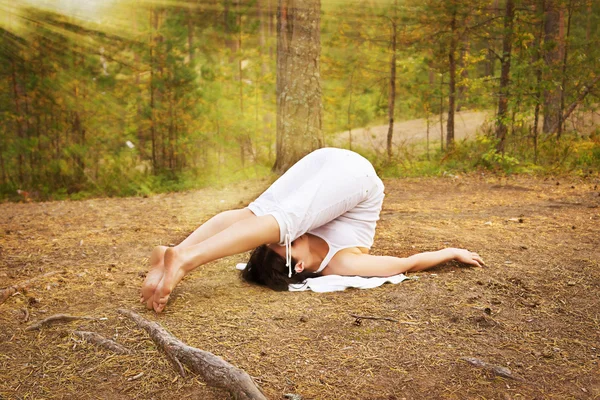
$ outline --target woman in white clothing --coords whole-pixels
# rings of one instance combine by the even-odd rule
[[[289,283],[296,283],[317,275],[389,276],[410,271],[420,271],[454,259],[470,265],[482,266],[483,262],[478,254],[466,250],[449,248],[433,252],[421,253],[405,258],[369,255],[384,196],[383,185],[368,160],[353,152],[341,149],[325,148],[312,152],[293,166],[257,199],[246,208],[222,212],[202,225],[180,244],[171,248],[159,246],[154,249],[150,258],[151,266],[141,290],[141,301],[158,312],[163,310],[173,289],[186,274],[197,267],[213,260],[254,249],[242,276],[245,280],[267,286],[276,290],[287,290]]]

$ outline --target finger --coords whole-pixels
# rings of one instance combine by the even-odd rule
[[[485,265],[485,263],[481,257],[480,256],[477,256],[473,258],[478,261],[480,264]]]
[[[481,266],[475,258],[471,258],[473,259],[468,260],[467,264],[478,267],[482,267]]]

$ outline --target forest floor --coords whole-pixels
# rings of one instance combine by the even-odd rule
[[[415,279],[374,289],[320,294],[309,292],[276,292],[242,283],[234,266],[246,258],[242,255],[209,264],[188,275],[175,291],[164,313],[156,316],[137,301],[147,266],[147,257],[154,244],[175,244],[215,212],[245,205],[270,184],[266,181],[254,181],[229,187],[137,198],[98,199],[25,204],[0,203],[0,289],[51,271],[59,271],[12,296],[0,305],[0,399],[76,398],[81,399],[228,399],[229,394],[206,386],[198,377],[181,378],[145,333],[115,311],[119,308],[131,309],[159,323],[188,344],[216,354],[248,372],[260,384],[269,399],[280,399],[288,392],[315,399],[600,399],[600,177],[533,178],[522,176],[503,178],[476,174],[458,177],[386,180],[386,197],[372,253],[400,256],[452,246],[477,250],[487,263],[487,268],[466,268],[452,262],[423,273],[409,275]],[[134,350],[131,355],[117,355],[81,341],[71,334],[74,329],[95,331]],[[25,331],[32,323],[57,313],[107,318],[55,324],[36,331]],[[510,370],[516,379],[502,377],[464,361],[470,357]],[[349,314],[391,318],[396,321],[356,319]]]

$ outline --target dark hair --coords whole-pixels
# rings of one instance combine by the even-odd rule
[[[253,250],[247,263],[246,267],[241,273],[242,279],[248,282],[265,286],[277,291],[287,291],[289,284],[302,282],[307,278],[320,276],[321,274],[304,271],[300,273],[295,273],[294,268],[296,263],[292,258],[292,278],[288,277],[288,269],[286,266],[285,259],[266,245],[261,245]]]

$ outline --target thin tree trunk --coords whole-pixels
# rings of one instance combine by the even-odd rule
[[[271,16],[269,0],[257,0],[257,8],[259,23],[259,51],[261,63],[261,80],[265,78],[269,71],[270,43],[270,33],[268,32]],[[271,154],[272,140],[271,132],[269,128],[272,120],[272,115],[268,106],[269,100],[269,93],[266,91],[262,91],[262,122],[263,140],[266,140],[269,154],[269,160],[271,159],[270,154]],[[257,145],[257,152],[260,148]],[[265,3],[266,5],[266,14],[265,11]],[[269,34],[268,39],[267,38],[267,34]]]
[[[22,146],[24,138],[23,129],[21,122],[23,118],[20,108],[19,100],[18,87],[16,75],[16,69],[15,62],[13,59],[11,73],[16,116],[16,121],[17,135],[19,146]],[[17,156],[17,161],[19,180],[19,184],[24,184],[25,178],[24,179],[23,164],[24,160],[23,155],[23,151],[19,150]]]
[[[467,103],[467,98],[468,94],[467,87],[465,83],[468,79],[468,72],[467,57],[469,53],[470,49],[470,43],[468,33],[465,33],[462,42],[462,47],[460,50],[460,56],[459,67],[460,71],[461,83],[459,84],[456,103],[456,112],[460,112],[463,106],[463,105]]]
[[[533,134],[534,156],[534,164],[537,164],[538,150],[539,119],[540,110],[542,101],[542,93],[541,89],[542,81],[542,69],[538,62],[542,59],[542,43],[544,32],[544,0],[541,0],[535,5],[540,18],[538,35],[535,39],[534,44],[536,50],[533,57],[533,63],[536,67],[535,76],[536,74],[536,87],[535,100],[534,119]]]
[[[587,15],[586,36],[586,43],[589,45],[585,46],[589,49],[592,44],[591,39],[591,31],[593,14],[592,9],[592,4],[593,4],[592,0],[589,0],[587,6],[587,11],[586,9]]]
[[[496,129],[496,138],[498,142],[495,150],[500,153],[504,153],[507,130],[506,123],[506,117],[508,109],[509,88],[510,78],[511,57],[513,36],[514,10],[514,0],[506,0],[506,9],[504,21],[504,29],[503,48],[499,95]]]
[[[440,125],[440,143],[442,153],[444,150],[444,137],[443,120],[444,106],[443,108],[444,103],[443,88],[444,83],[443,82],[443,74],[441,74],[440,87],[440,109],[439,113]]]
[[[187,17],[187,30],[188,36],[187,34],[188,49],[189,63],[193,63],[194,55],[194,29],[193,18],[194,14],[193,14],[192,10],[188,10]]]
[[[494,77],[495,73],[496,54],[493,50],[493,39],[488,38],[486,41],[486,45],[487,49],[485,67],[485,76],[490,77]],[[499,0],[494,0],[490,13],[492,15],[497,15],[499,12]]]
[[[233,62],[234,56],[237,52],[238,39],[232,38],[233,33],[234,35],[235,22],[237,18],[230,10],[230,0],[224,0],[224,21],[225,43],[226,47],[230,48],[230,53],[229,62]],[[237,3],[238,0],[233,0]]]
[[[154,63],[155,59],[155,51],[156,43],[154,31],[157,25],[157,17],[153,14],[155,14],[154,10],[150,10],[151,41],[150,46],[150,81],[149,85],[150,95],[150,123],[151,137],[152,159],[153,174],[158,173],[157,156],[156,132],[155,121],[155,107],[154,84],[155,67]]]
[[[7,176],[5,164],[4,159],[4,145],[3,147],[4,140],[0,141],[0,173],[1,171],[0,178],[0,184],[5,184],[7,181]]]
[[[454,144],[455,132],[455,126],[454,122],[455,112],[456,86],[456,73],[457,65],[455,57],[457,43],[456,36],[457,27],[456,10],[454,10],[452,15],[451,26],[451,32],[450,47],[448,52],[449,68],[449,103],[447,124],[446,145],[448,150],[452,148]]]
[[[558,8],[558,0],[550,0],[546,3],[545,18],[545,24],[544,47],[548,49],[544,55],[545,62],[548,67],[548,74],[542,79],[550,84],[543,92],[544,101],[543,116],[544,114],[543,132],[547,134],[559,123],[560,105],[560,88],[558,84],[551,84],[555,81],[555,76],[560,70],[561,53],[560,38],[560,12]]]
[[[573,2],[574,1],[570,0],[567,11],[568,12],[567,23],[567,28],[566,35],[563,41],[563,51],[562,74],[562,81],[560,93],[560,107],[559,118],[557,128],[557,139],[560,140],[563,132],[565,120],[561,117],[565,106],[565,96],[567,84],[567,68],[568,46],[568,42],[570,34],[571,21],[572,13]],[[561,39],[563,36],[561,34]]]
[[[389,89],[388,112],[388,119],[389,123],[387,137],[387,154],[388,162],[392,157],[392,145],[393,139],[394,119],[394,115],[396,91],[396,57],[397,35],[397,28],[395,19],[392,23],[392,55],[390,65],[390,85]]]
[[[242,23],[241,14],[239,11],[239,1],[237,1],[236,5],[237,25],[239,30],[238,39],[238,44],[237,48],[238,56],[239,85],[240,114],[240,118],[244,118],[244,101],[243,78],[243,73],[242,56],[243,58],[242,49]],[[241,135],[238,138],[240,149],[241,163],[243,168],[245,165],[245,160],[246,148],[248,140],[244,132],[240,132]]]
[[[355,71],[356,68],[353,68],[351,73],[350,80],[350,90],[348,107],[347,112],[347,121],[349,136],[348,135],[349,143],[349,149],[352,150],[352,131],[351,110],[352,103],[353,85],[353,79]]]
[[[170,92],[172,89],[169,84],[165,84],[165,66],[166,50],[163,44],[164,40],[164,36],[161,32],[162,24],[161,14],[163,14],[164,10],[162,11],[158,11],[156,15],[156,37],[158,45],[157,50],[158,71],[161,83],[160,88],[162,89],[157,91],[157,96],[159,101],[160,119],[159,131],[160,135],[161,155],[159,163],[161,171],[168,167],[167,153],[168,137],[168,132],[165,128],[167,118],[165,114],[166,112],[164,104],[170,96]]]

